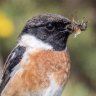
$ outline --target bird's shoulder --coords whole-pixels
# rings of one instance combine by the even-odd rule
[[[1,79],[0,90],[0,94],[1,92],[6,85],[10,79],[15,67],[18,65],[21,60],[26,49],[25,47],[21,46],[16,46],[11,52],[8,57],[5,63],[2,75]]]

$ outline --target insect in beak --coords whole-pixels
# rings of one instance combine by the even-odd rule
[[[88,21],[81,20],[83,21],[81,22],[77,21],[79,22],[77,22],[73,19],[71,24],[66,28],[69,29],[71,33],[74,33],[74,37],[78,37],[76,36],[78,35],[82,32],[80,31],[85,31],[87,29],[87,25]]]

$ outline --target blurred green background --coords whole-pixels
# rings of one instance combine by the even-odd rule
[[[0,72],[2,69],[2,67],[8,55],[14,46],[15,46],[18,35],[22,30],[24,26],[26,21],[36,15],[44,13],[56,13],[61,14],[67,17],[72,20],[73,18],[78,21],[84,19],[84,16],[88,21],[88,29],[77,37],[78,38],[74,39],[74,36],[70,36],[69,40],[68,41],[68,47],[70,54],[72,62],[71,69],[71,76],[69,81],[65,88],[64,92],[63,92],[62,96],[96,96],[96,0],[0,0],[0,67]]]

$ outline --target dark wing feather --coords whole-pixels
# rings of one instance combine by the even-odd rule
[[[3,74],[1,79],[0,90],[0,95],[2,91],[10,79],[10,75],[13,69],[20,61],[21,60],[24,53],[26,49],[25,47],[21,46],[17,46],[10,54],[8,57],[8,58],[5,64]]]

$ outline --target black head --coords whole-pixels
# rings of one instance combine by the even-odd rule
[[[68,28],[72,22],[68,19],[63,16],[55,14],[42,14],[44,15],[40,15],[31,19],[28,21],[27,21],[26,25],[21,34],[22,35],[26,34],[30,34],[30,35],[34,36],[44,42],[50,44],[53,48],[53,49],[58,51],[63,50],[65,49],[67,40],[69,35],[71,34],[71,32],[70,28]]]

